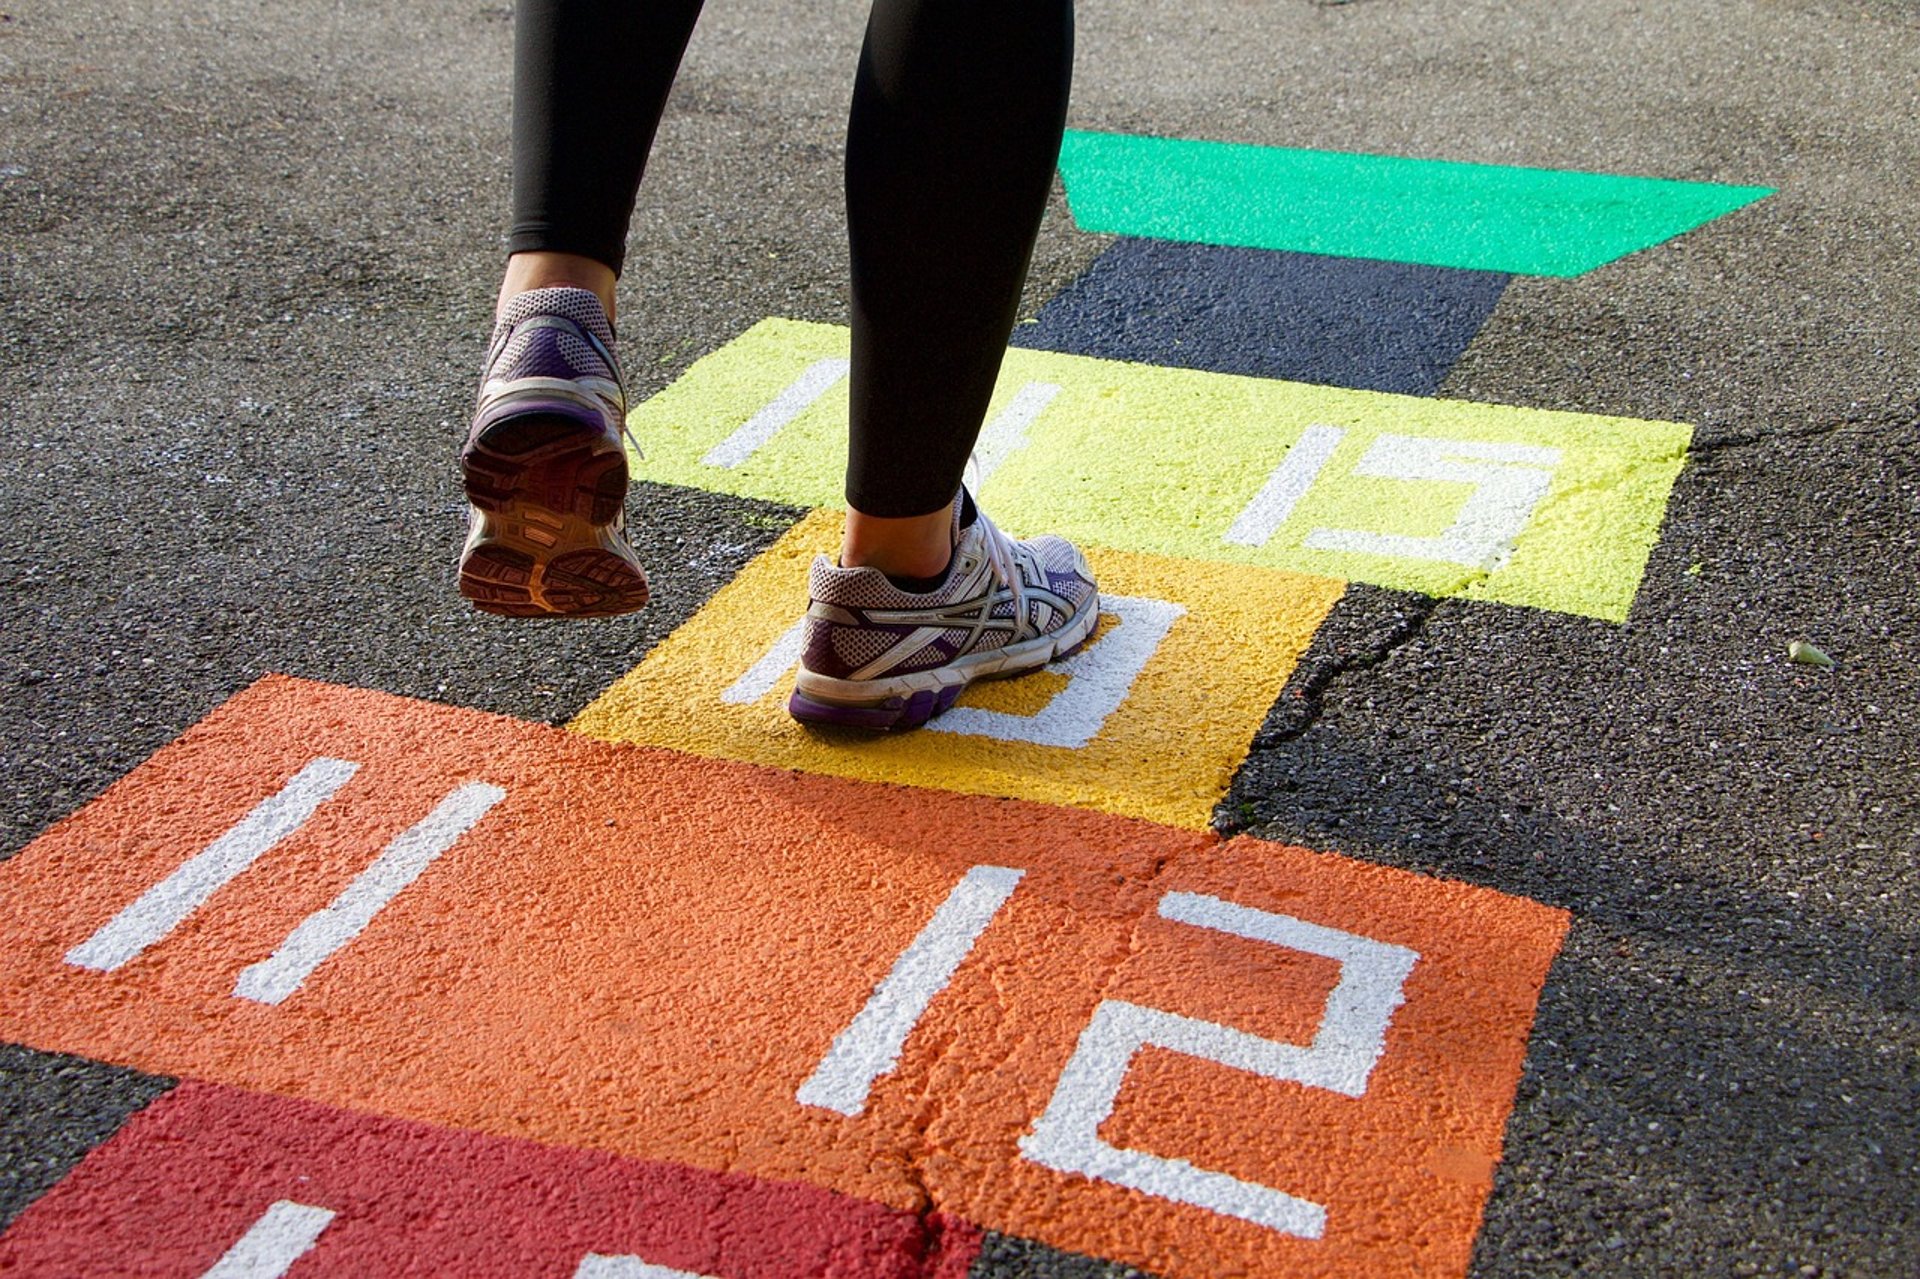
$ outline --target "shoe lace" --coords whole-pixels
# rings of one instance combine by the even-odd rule
[[[645,454],[628,421],[628,415],[631,411],[629,391],[623,370],[611,344],[604,342],[589,329],[580,326],[579,333],[602,358],[620,390],[621,410],[619,425],[622,437],[637,459],[645,461]]]
[[[1025,579],[1020,567],[1016,543],[995,524],[976,503],[975,508],[976,527],[981,533],[987,560],[994,574],[1009,587],[1014,611],[1013,643],[1024,640],[1039,632],[1030,622],[1025,593]]]
[[[623,373],[617,361],[610,364],[616,383],[620,386],[622,412],[620,416],[620,432],[627,446],[631,448],[635,458],[644,461],[646,456],[637,437],[630,426],[629,416],[632,411],[629,394]]]

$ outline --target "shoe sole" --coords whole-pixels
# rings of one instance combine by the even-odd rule
[[[503,616],[601,617],[623,615],[645,607],[650,596],[646,575],[618,526],[629,480],[624,448],[556,406],[557,412],[526,411],[484,428],[461,454],[465,489],[472,511],[470,534],[459,563],[459,591],[480,610]]]
[[[1057,631],[983,655],[970,664],[966,659],[934,669],[879,681],[846,681],[811,675],[802,667],[787,705],[790,716],[803,723],[887,732],[917,728],[951,707],[968,686],[983,680],[1017,677],[1074,654],[1087,643],[1099,619],[1099,600],[1097,591],[1076,615]]]

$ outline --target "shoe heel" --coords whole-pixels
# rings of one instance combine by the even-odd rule
[[[464,484],[469,502],[480,511],[499,514],[513,505],[547,508],[558,517],[583,520],[597,527],[613,523],[621,512],[629,479],[625,450],[618,443],[570,418],[532,414],[512,417],[484,430],[462,456]]]
[[[530,412],[508,416],[481,429],[461,457],[467,499],[476,512],[474,528],[460,562],[460,592],[482,611],[511,616],[610,616],[636,611],[649,601],[646,577],[619,527],[628,483],[627,459],[619,439],[558,412]]]

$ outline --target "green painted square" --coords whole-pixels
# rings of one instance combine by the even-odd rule
[[[1674,237],[1773,193],[1771,188],[1090,132],[1067,133],[1059,164],[1074,219],[1084,231],[1547,276],[1575,276]]]
[[[1037,385],[1059,388],[980,487],[981,500],[1003,526],[1020,533],[1049,531],[1120,550],[1281,569],[1454,597],[1489,600],[1622,621],[1627,615],[1692,435],[1689,425],[1402,396],[1015,349],[1008,353],[982,444],[995,438],[997,416]],[[674,384],[633,410],[630,421],[647,454],[635,472],[646,479],[798,505],[840,506],[846,443],[847,385],[842,377],[733,466],[707,460],[812,368],[848,356],[845,328],[771,318],[697,363]],[[1282,467],[1299,472],[1282,513],[1231,540]]]

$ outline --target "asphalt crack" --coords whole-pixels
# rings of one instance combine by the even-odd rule
[[[1366,616],[1368,604],[1352,605],[1362,593],[1381,597],[1390,614],[1385,625],[1373,627],[1356,639],[1327,638],[1334,627],[1326,625],[1302,659],[1264,725],[1253,737],[1248,753],[1271,750],[1305,736],[1323,716],[1335,686],[1344,679],[1382,664],[1396,651],[1421,636],[1430,619],[1446,597],[1355,586],[1335,609],[1351,609]],[[1224,839],[1243,833],[1254,825],[1252,815],[1223,802],[1210,825]]]
[[[1697,436],[1687,450],[1688,460],[1705,455],[1779,443],[1826,438],[1856,429],[1876,431],[1890,424],[1920,421],[1920,399],[1893,409],[1870,409],[1860,406],[1846,416],[1796,429],[1752,432],[1701,439]]]
[[[1328,695],[1335,684],[1346,676],[1378,666],[1399,649],[1420,636],[1442,600],[1438,596],[1408,595],[1394,610],[1389,626],[1367,638],[1365,646],[1332,652],[1315,661],[1311,654],[1276,707],[1273,720],[1255,735],[1252,744],[1254,750],[1270,749],[1297,739],[1309,731],[1325,712]]]

